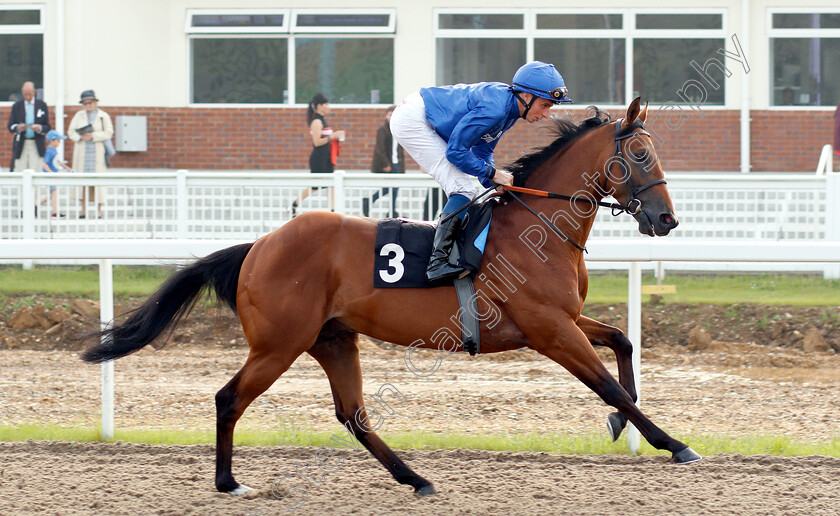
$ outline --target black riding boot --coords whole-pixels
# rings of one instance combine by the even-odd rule
[[[438,224],[435,233],[433,243],[434,247],[426,273],[426,276],[429,282],[434,282],[460,275],[464,270],[463,268],[449,264],[449,256],[461,225],[461,219],[455,216],[444,222],[443,219],[450,214],[441,214],[438,220]]]

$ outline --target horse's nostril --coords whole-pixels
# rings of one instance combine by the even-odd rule
[[[670,229],[674,228],[678,225],[678,221],[669,213],[662,213],[659,218],[662,225]]]

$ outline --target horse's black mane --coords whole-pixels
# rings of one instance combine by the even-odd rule
[[[578,123],[575,122],[571,115],[557,116],[551,117],[550,121],[554,125],[548,130],[557,137],[553,142],[543,147],[534,148],[513,162],[506,166],[506,170],[514,175],[514,186],[523,186],[530,174],[551,157],[574,140],[593,129],[609,123],[611,119],[610,115],[594,106],[589,106],[588,111],[592,115]]]

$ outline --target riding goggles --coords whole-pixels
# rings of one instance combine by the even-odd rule
[[[513,86],[522,88],[526,91],[532,91],[547,95],[547,98],[556,103],[574,103],[568,96],[568,89],[565,87],[557,87],[550,91],[541,90],[537,89],[517,83],[513,83]]]

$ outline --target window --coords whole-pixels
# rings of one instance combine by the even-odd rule
[[[769,36],[771,72],[770,104],[774,106],[836,106],[840,100],[840,75],[836,72],[840,66],[840,10],[816,12],[804,12],[800,9],[774,9],[769,12]]]
[[[576,104],[623,104],[625,96],[626,43],[623,14],[605,13],[540,13],[536,15],[537,36],[534,42],[534,59],[555,64],[566,82],[570,96]]]
[[[338,11],[273,9],[250,12],[240,10],[188,11],[186,29],[190,45],[190,102],[200,104],[306,104],[317,92],[322,92],[335,104],[393,104],[394,63],[394,10],[358,10]]]
[[[678,93],[687,80],[699,78],[692,61],[701,67],[726,46],[725,17],[722,9],[668,10],[572,9],[563,10],[533,9],[503,11],[487,10],[441,9],[436,11],[437,84],[488,81],[509,82],[517,68],[526,62],[536,60],[554,63],[566,82],[570,96],[578,105],[605,104],[624,105],[640,93],[646,101],[683,103],[700,101],[708,105],[723,105],[725,101],[725,79],[722,71],[709,66],[709,74],[720,86],[716,89],[709,87],[704,98],[693,98],[688,91],[683,100]],[[627,77],[632,77],[632,84],[627,84]]]
[[[438,84],[470,83],[485,81],[509,82],[518,67],[525,62],[527,40],[525,30],[525,12],[485,12],[477,13],[440,11],[437,18],[437,27],[436,52],[438,56],[436,72]]]
[[[43,66],[44,61],[43,38],[44,29],[43,20],[43,12],[42,7],[2,5],[0,9],[0,76],[0,102],[16,101],[21,98],[21,88],[24,82],[32,81],[38,89],[44,88],[44,79]]]
[[[295,39],[295,54],[298,65],[295,80],[298,102],[308,102],[317,92],[323,92],[334,104],[392,104],[394,97],[393,79],[394,75],[394,47],[392,38],[328,38],[300,37]]]

